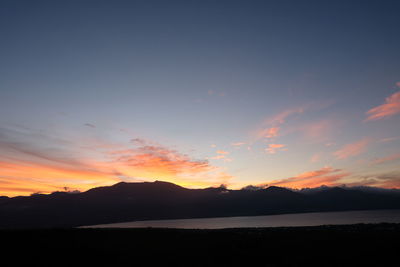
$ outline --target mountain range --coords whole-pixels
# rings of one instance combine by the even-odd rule
[[[71,227],[142,220],[176,219],[191,218],[268,215],[275,214],[356,210],[379,209],[400,209],[400,190],[382,190],[366,188],[323,187],[315,189],[306,189],[294,191],[284,188],[272,186],[264,189],[252,190],[247,189],[235,190],[230,190],[223,187],[199,189],[189,189],[167,182],[157,181],[155,182],[133,183],[122,182],[111,186],[94,188],[81,193],[56,192],[49,194],[38,194],[10,198],[6,197],[0,197],[0,228],[48,228]]]

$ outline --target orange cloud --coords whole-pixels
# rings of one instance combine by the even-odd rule
[[[27,140],[38,138],[34,144],[46,143],[45,148],[34,146],[30,143],[25,143],[21,140],[13,140],[19,136],[4,131],[0,136],[0,195],[5,194],[11,196],[38,192],[49,193],[67,187],[80,190],[85,190],[97,186],[111,185],[122,180],[126,181],[139,180],[143,181],[164,180],[172,182],[188,187],[202,187],[218,185],[222,183],[227,184],[232,177],[220,167],[213,166],[206,160],[193,160],[187,155],[143,139],[134,139],[126,145],[108,145],[105,141],[88,142],[83,147],[80,143],[75,145],[71,142],[65,143],[53,143],[51,138],[34,135],[28,137],[22,136]],[[51,148],[62,146],[67,146],[62,149]]]
[[[262,184],[262,186],[276,186],[292,188],[297,189],[318,187],[323,185],[330,186],[334,186],[338,185],[338,181],[350,174],[345,172],[339,169],[334,169],[330,167],[325,167],[315,171],[306,172],[294,177],[279,180],[275,180],[265,184]]]
[[[281,150],[282,152],[282,148],[286,147],[286,145],[282,144],[269,144],[267,148],[265,149],[268,153],[273,154],[274,154],[278,151]]]
[[[162,179],[190,187],[197,186],[201,184],[210,186],[215,184],[226,183],[225,179],[229,176],[224,173],[223,177],[218,176],[217,173],[222,173],[221,168],[210,165],[208,161],[200,160],[193,160],[188,156],[160,145],[156,146],[143,146],[136,148],[118,151],[113,151],[109,153],[113,158],[113,164],[119,172],[127,176],[134,177],[140,177],[152,179]],[[228,153],[219,153],[223,156]]]
[[[261,127],[261,129],[258,129],[255,134],[256,138],[259,139],[265,138],[269,139],[274,138],[279,136],[280,129],[279,125],[281,125],[285,123],[288,117],[289,117],[295,114],[299,114],[304,112],[305,108],[301,107],[299,108],[287,109],[273,116],[266,119]]]
[[[386,157],[376,159],[371,162],[374,164],[379,164],[400,159],[400,153],[396,153]]]
[[[230,153],[227,151],[221,150],[217,150],[216,152],[217,154],[221,154],[226,155]]]
[[[373,108],[366,112],[368,116],[366,120],[366,121],[377,120],[391,117],[399,113],[400,113],[400,91],[393,94],[385,99],[385,103],[379,106]]]
[[[12,193],[9,182],[7,185],[0,183],[0,190],[1,194],[16,195],[20,192],[34,193],[35,192],[49,193],[56,190],[61,190],[65,187],[75,188],[81,190],[86,190],[96,186],[113,184],[119,181],[118,173],[108,166],[99,164],[90,166],[79,165],[61,166],[57,164],[33,162],[18,161],[16,162],[0,162],[0,179],[12,182]]]
[[[345,159],[351,157],[356,156],[365,152],[367,147],[370,142],[370,138],[364,138],[354,143],[345,145],[339,150],[335,152],[334,151],[334,156],[338,159]]]

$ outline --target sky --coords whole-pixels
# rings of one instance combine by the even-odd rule
[[[206,1],[110,1],[5,1],[0,2],[0,195],[14,196],[57,191],[87,190],[93,187],[111,185],[119,182],[168,181],[190,188],[199,188],[223,185],[235,189],[247,186],[280,186],[294,188],[343,185],[400,188],[400,68],[399,1],[251,1]]]

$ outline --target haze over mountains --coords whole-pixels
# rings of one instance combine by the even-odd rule
[[[264,189],[252,190],[248,189],[236,190],[230,190],[223,187],[199,189],[189,189],[167,182],[156,181],[152,183],[119,183],[112,186],[94,188],[82,193],[55,192],[48,195],[37,194],[27,197],[0,197],[0,228],[31,228],[70,227],[142,220],[219,217],[228,216],[248,216],[304,212],[382,209],[395,209],[400,208],[400,190],[386,190],[375,188],[360,187],[356,188],[324,187],[294,191],[284,188],[272,186]]]

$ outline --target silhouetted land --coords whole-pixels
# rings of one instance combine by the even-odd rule
[[[0,228],[36,228],[71,227],[143,220],[196,218],[264,215],[292,213],[338,211],[380,209],[400,209],[400,194],[398,190],[388,190],[384,191],[336,188],[326,188],[322,190],[295,192],[284,188],[274,187],[258,190],[228,190],[224,188],[187,189],[171,183],[163,182],[155,182],[153,183],[119,183],[112,186],[95,188],[82,193],[73,194],[64,192],[57,192],[47,195],[35,195],[27,197],[0,198]]]
[[[2,263],[11,258],[12,266],[159,266],[398,266],[398,254],[400,235],[400,224],[361,224],[357,225],[279,228],[264,228],[209,230],[149,229],[55,229],[29,230],[1,230],[1,257]]]

